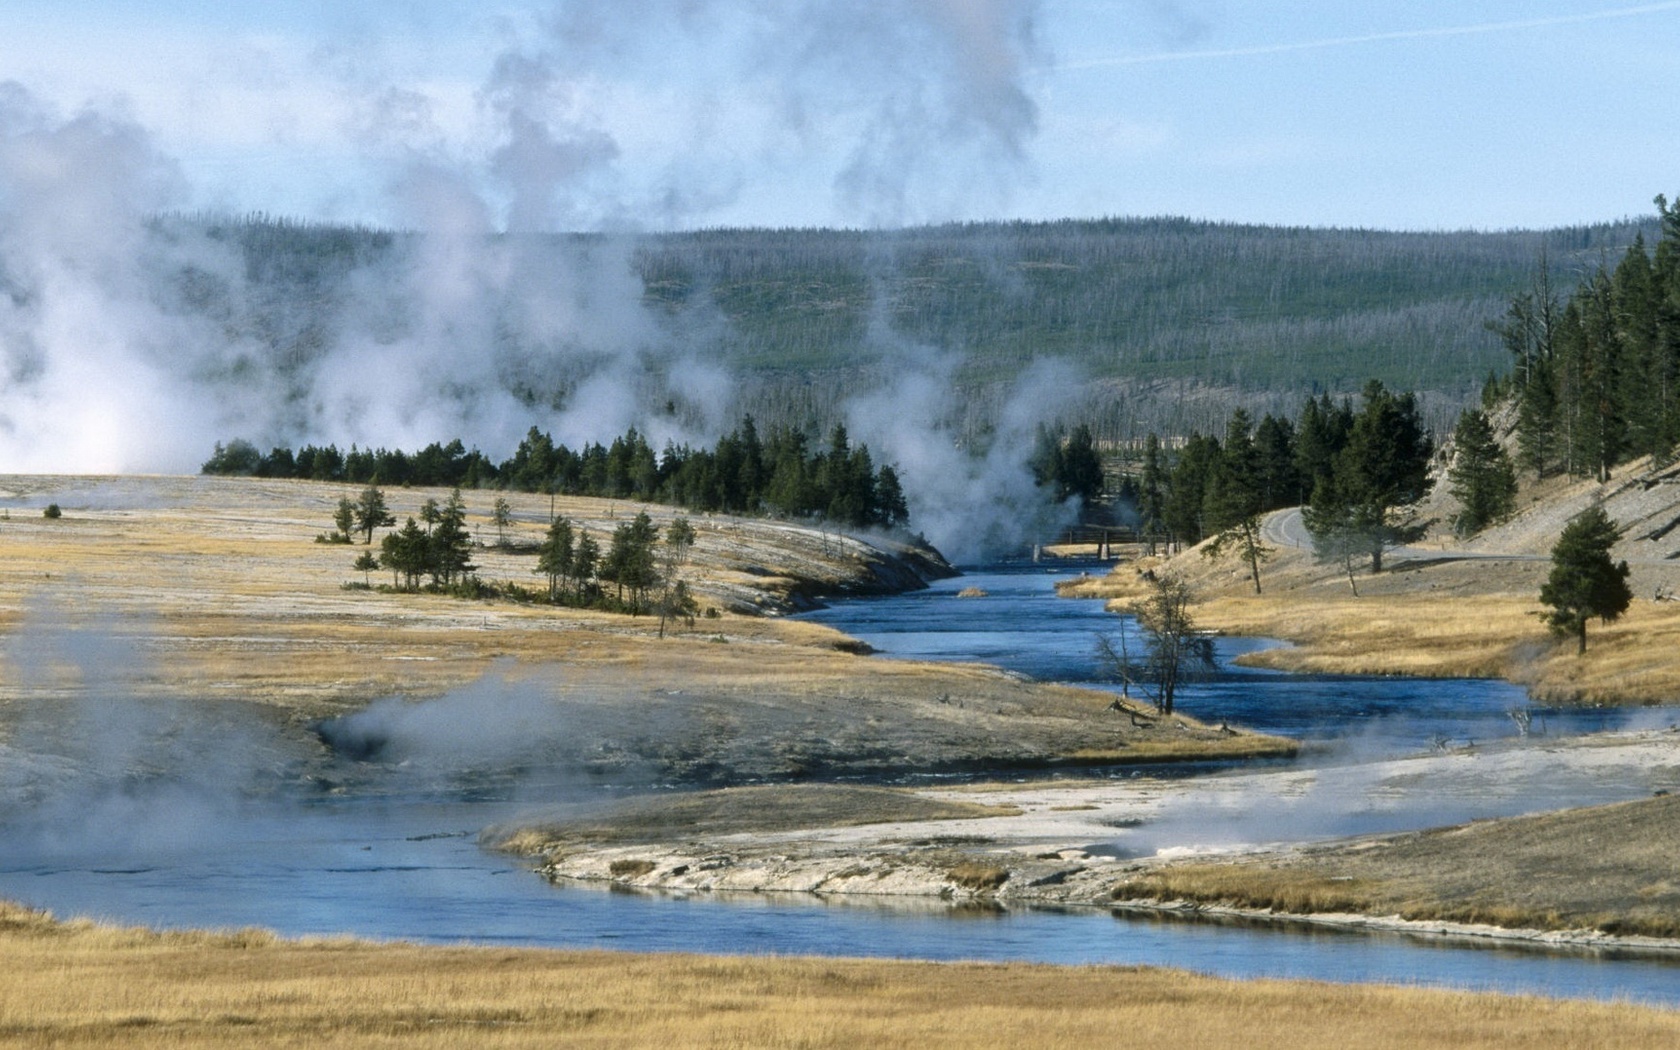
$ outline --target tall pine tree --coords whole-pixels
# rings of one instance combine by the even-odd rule
[[[1541,601],[1552,608],[1546,619],[1555,633],[1577,638],[1577,654],[1586,651],[1586,623],[1595,616],[1607,623],[1619,618],[1631,603],[1632,595],[1626,581],[1631,572],[1626,562],[1612,563],[1609,551],[1622,534],[1618,525],[1610,520],[1601,506],[1594,506],[1578,515],[1567,524],[1552,551],[1552,569],[1540,593]]]
[[[1515,471],[1508,455],[1499,444],[1486,414],[1478,409],[1467,409],[1461,415],[1453,436],[1454,457],[1448,472],[1451,492],[1462,508],[1453,518],[1455,532],[1462,537],[1470,536],[1508,517],[1514,511],[1517,486]]]

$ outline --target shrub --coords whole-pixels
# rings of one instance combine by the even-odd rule
[[[957,864],[949,870],[948,875],[955,884],[973,891],[982,892],[995,890],[1003,885],[1010,877],[1009,869],[997,865],[974,861]]]
[[[62,513],[60,506],[55,503],[49,503],[45,508],[43,512],[43,517],[47,519],[61,519]]]

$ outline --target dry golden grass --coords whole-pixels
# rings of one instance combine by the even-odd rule
[[[1658,703],[1680,701],[1680,603],[1636,599],[1626,614],[1613,624],[1589,624],[1589,649],[1577,657],[1574,641],[1552,637],[1539,617],[1537,562],[1501,568],[1495,563],[1455,563],[1393,571],[1360,583],[1361,597],[1354,597],[1344,583],[1312,569],[1300,552],[1289,552],[1261,597],[1232,585],[1195,553],[1173,560],[1173,570],[1193,573],[1204,600],[1194,612],[1200,626],[1225,634],[1278,638],[1293,644],[1245,656],[1243,663],[1283,670],[1328,673],[1503,678],[1526,686],[1537,699],[1553,702],[1604,703]],[[1142,598],[1147,588],[1139,569],[1161,569],[1163,563],[1154,559],[1119,565],[1112,574],[1073,581],[1060,588],[1068,596],[1108,598],[1121,610]],[[1512,590],[1513,578],[1533,583],[1533,590]]]
[[[1216,598],[1203,608],[1202,622],[1227,633],[1272,636],[1293,642],[1296,646],[1255,654],[1246,662],[1281,669],[1356,674],[1399,674],[1438,677],[1498,677],[1525,685],[1538,700],[1587,703],[1670,702],[1680,698],[1680,605],[1638,601],[1616,623],[1590,626],[1588,653],[1578,657],[1573,641],[1552,638],[1539,620],[1535,600],[1501,595],[1450,597],[1421,593],[1367,599]]]
[[[1639,1007],[1382,987],[1272,981],[1234,982],[1156,969],[677,956],[381,945],[341,941],[285,942],[259,932],[166,934],[50,922],[38,915],[0,909],[0,1043],[21,1046],[152,1048],[285,1046],[386,1047],[725,1047],[918,1048],[1021,1046],[1242,1047],[1293,1050],[1357,1046],[1385,1050],[1445,1047],[1587,1048],[1674,1045],[1680,1038],[1680,1013]]]
[[[675,643],[653,651],[639,643],[652,638],[658,626],[653,620],[547,607],[344,590],[342,584],[362,578],[349,567],[361,547],[315,544],[344,488],[323,484],[204,478],[4,478],[7,488],[49,494],[83,485],[120,491],[108,501],[140,509],[82,510],[67,496],[65,518],[55,523],[19,517],[7,523],[0,561],[0,619],[12,630],[42,616],[73,624],[94,619],[131,635],[173,662],[171,677],[201,683],[206,690],[290,705],[311,687],[321,696],[364,700],[397,684],[417,693],[438,691],[476,676],[489,660],[505,655],[529,662],[559,659],[620,667],[651,655],[655,662],[703,662],[744,670],[766,657],[763,648],[741,658],[717,641],[791,651],[785,660],[814,663],[813,675],[839,677],[860,665],[835,649],[845,636],[815,625],[728,614],[677,630]],[[738,556],[787,572],[776,560],[806,559],[818,533],[720,519],[702,523],[691,577],[703,591],[728,573],[728,558]],[[535,586],[532,556],[485,549],[476,553],[485,578]],[[639,508],[620,502],[562,499],[557,510],[602,531]],[[387,494],[399,514],[413,513],[435,490],[393,490]],[[548,498],[508,493],[517,514],[547,515]],[[481,516],[488,509],[489,494],[468,493],[469,508]],[[522,522],[514,531],[537,534],[540,527]]]
[[[1512,647],[1545,635],[1533,613],[1535,603],[1507,597],[1441,599],[1428,596],[1385,596],[1378,601],[1345,597],[1316,597],[1308,603],[1294,597],[1251,597],[1219,596],[1206,603],[1199,612],[1201,621],[1226,633],[1272,636],[1295,642],[1295,647],[1264,651],[1251,657],[1249,662],[1281,669],[1353,674],[1402,674],[1426,676],[1493,677],[1514,673]]]
[[[511,680],[531,679],[569,703],[620,708],[652,726],[681,727],[681,743],[657,746],[673,774],[779,776],[821,773],[836,768],[900,769],[1056,760],[1086,746],[1123,751],[1135,735],[1127,722],[1105,713],[1107,694],[1025,682],[990,668],[860,658],[847,636],[814,624],[727,612],[674,628],[661,640],[655,619],[523,604],[344,589],[362,577],[349,567],[362,546],[315,544],[348,487],[304,482],[208,478],[0,478],[0,488],[65,506],[58,522],[20,515],[5,524],[0,556],[0,619],[9,631],[80,626],[126,636],[138,656],[119,668],[131,692],[258,703],[293,723],[335,714],[385,695],[436,696],[475,680],[498,660]],[[697,544],[686,574],[709,605],[765,603],[777,593],[865,578],[870,572],[855,541],[783,524],[696,515]],[[534,546],[551,507],[547,497],[507,493],[518,522],[506,548],[478,549],[482,578],[536,587]],[[0,700],[77,690],[82,667],[32,668],[29,678],[0,659]],[[570,499],[555,507],[605,541],[613,526],[642,508],[622,502]],[[1231,743],[1194,725],[1173,747],[1198,758],[1197,743],[1225,751]],[[488,540],[491,492],[468,492],[469,522]],[[394,489],[386,495],[401,518],[441,491]],[[661,522],[676,512],[653,507]]]
[[[1466,825],[1222,863],[1177,863],[1122,881],[1113,892],[1117,899],[1185,900],[1296,913],[1349,912],[1544,930],[1593,929],[1616,935],[1680,936],[1680,886],[1674,885],[1674,858],[1680,854],[1680,796],[1660,798]]]

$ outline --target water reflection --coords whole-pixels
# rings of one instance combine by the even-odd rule
[[[1197,718],[1295,737],[1340,757],[1366,759],[1497,740],[1519,735],[1509,712],[1531,708],[1522,688],[1497,680],[1389,678],[1283,673],[1237,666],[1233,661],[1241,654],[1281,643],[1265,639],[1220,637],[1216,643],[1219,669],[1211,679],[1189,684],[1178,696],[1178,708]],[[1053,583],[1078,572],[1025,566],[1007,570],[978,571],[907,595],[838,601],[805,617],[857,636],[888,657],[986,662],[1044,680],[1117,688],[1103,679],[1096,653],[1096,636],[1128,633],[1128,649],[1139,654],[1146,648],[1130,619],[1107,612],[1101,600],[1059,598]],[[1536,710],[1535,727],[1557,736],[1675,722],[1675,715],[1621,708]],[[986,596],[966,599],[955,597],[964,588],[979,588]]]
[[[177,829],[136,850],[131,836],[66,835],[51,849],[26,799],[0,809],[0,896],[72,913],[163,927],[269,927],[286,934],[348,934],[367,938],[664,951],[797,954],[1165,965],[1230,976],[1393,982],[1680,1005],[1680,969],[1664,960],[1527,952],[1476,943],[1473,951],[1391,933],[1350,934],[1310,925],[1283,930],[1097,909],[961,908],[927,899],[664,895],[575,886],[557,890],[528,872],[521,861],[479,850],[473,831],[518,815],[505,790],[448,783],[418,794],[368,776],[295,777],[288,742],[259,741],[278,782],[335,784],[335,793],[285,798],[283,790],[249,791],[198,809],[116,784],[116,799],[129,792],[127,809]],[[1057,600],[1045,573],[973,575],[915,595],[846,603],[814,615],[897,655],[988,660],[1044,679],[1082,681],[1091,677],[1093,631],[1117,629],[1099,603]],[[1521,694],[1503,683],[1445,683],[1282,676],[1231,668],[1227,659],[1253,641],[1222,640],[1226,669],[1218,680],[1198,685],[1183,700],[1190,712],[1323,740],[1345,756],[1363,748],[1376,755],[1415,750],[1437,733],[1488,740],[1515,732],[1504,712]],[[1302,776],[1323,777],[1326,796],[1358,798],[1358,786],[1310,768]],[[1233,822],[1247,821],[1240,777],[1213,778],[1231,787]],[[1218,815],[1204,798],[1186,817],[1206,829]],[[1616,725],[1621,712],[1602,712],[1570,726]],[[1465,787],[1466,798],[1487,796],[1499,778],[1491,765],[1487,785]],[[1146,826],[1115,829],[1117,838],[1168,825],[1160,814]],[[957,589],[979,585],[990,598],[957,599]],[[49,783],[54,767],[30,772],[31,782]],[[1513,798],[1534,785],[1508,785]],[[1589,791],[1586,779],[1565,789]]]

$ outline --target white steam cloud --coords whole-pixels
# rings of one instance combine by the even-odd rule
[[[181,168],[121,106],[65,112],[18,84],[0,85],[0,470],[34,472],[194,471],[216,440],[242,435],[262,445],[310,442],[410,448],[458,436],[494,455],[506,454],[533,423],[573,446],[640,426],[652,440],[707,441],[734,423],[736,382],[704,350],[719,333],[674,330],[646,309],[632,264],[638,228],[691,225],[735,198],[748,176],[798,157],[831,156],[829,191],[845,213],[872,225],[936,219],[980,193],[1000,203],[1024,174],[1023,147],[1037,126],[1030,78],[1041,65],[1034,0],[762,0],[745,6],[706,0],[566,0],[514,21],[476,93],[471,133],[461,134],[459,107],[429,84],[378,83],[340,66],[346,121],[366,162],[386,170],[390,217],[405,231],[378,261],[346,265],[337,287],[304,289],[277,306],[273,281],[250,273],[240,248],[198,224],[160,218],[196,205]],[[882,459],[900,464],[920,527],[939,543],[960,514],[965,538],[1009,533],[1041,513],[1022,463],[1044,400],[1038,372],[1003,413],[996,440],[974,457],[947,430],[953,362],[907,351],[907,379],[860,398],[844,413]],[[260,344],[235,322],[259,305],[287,331]],[[965,507],[987,507],[979,529]]]
[[[902,476],[913,522],[950,560],[969,565],[1072,517],[1076,508],[1049,504],[1027,465],[1040,421],[1053,418],[1079,393],[1078,377],[1070,365],[1046,359],[1028,368],[1015,383],[984,449],[962,448],[954,434],[956,356],[907,349],[892,385],[853,399],[847,407],[849,431],[875,448],[887,450]]]
[[[181,462],[224,421],[202,411],[201,386],[239,353],[200,319],[170,315],[153,299],[149,275],[158,264],[191,264],[190,248],[162,243],[146,234],[146,217],[182,201],[184,190],[175,166],[155,150],[144,131],[126,118],[87,112],[64,118],[16,84],[0,85],[0,390],[0,456],[9,470],[119,471]]]
[[[76,627],[62,622],[44,605],[28,608],[23,628],[8,638],[3,650],[10,694],[0,727],[0,832],[14,860],[23,857],[105,856],[132,859],[209,846],[237,820],[245,803],[283,778],[290,758],[275,729],[236,704],[207,710],[187,700],[150,695],[140,685],[154,673],[146,656],[117,622],[106,620]]]
[[[433,700],[417,702],[390,696],[354,713],[321,724],[321,737],[340,754],[355,759],[401,764],[418,763],[432,770],[480,770],[539,759],[561,741],[569,742],[577,727],[561,717],[561,708],[542,684],[509,682],[505,666],[468,685]]]

